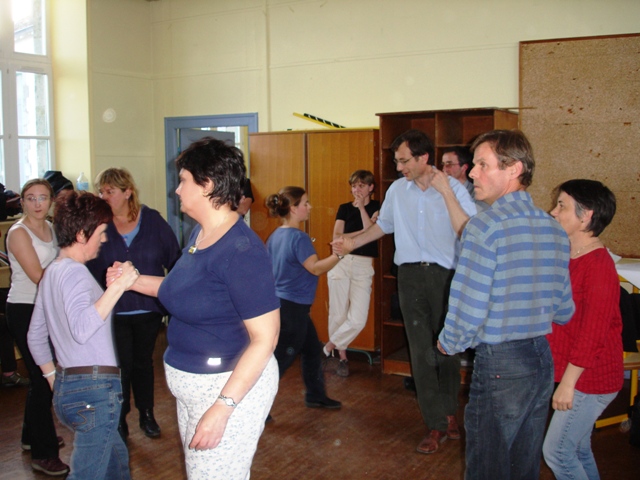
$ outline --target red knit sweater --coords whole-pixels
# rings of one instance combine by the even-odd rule
[[[569,268],[576,311],[571,320],[565,325],[552,324],[552,333],[547,336],[551,347],[555,366],[555,381],[560,383],[568,363],[585,368],[576,385],[578,391],[589,394],[604,394],[618,392],[623,386],[622,322],[619,305],[620,289],[619,279],[611,256],[605,248],[600,248],[578,258],[570,260]]]

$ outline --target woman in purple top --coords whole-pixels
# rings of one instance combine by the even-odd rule
[[[103,200],[89,193],[66,191],[57,197],[54,214],[54,227],[60,250],[59,256],[47,268],[40,282],[27,339],[30,351],[53,391],[53,403],[56,414],[61,422],[75,433],[69,480],[81,478],[102,479],[129,479],[128,451],[117,430],[122,400],[122,391],[113,343],[111,324],[111,311],[120,297],[137,280],[138,274],[130,262],[120,265],[120,275],[104,292],[84,264],[96,257],[101,245],[106,239],[105,232],[112,215],[109,205]],[[49,338],[54,347],[58,365],[54,364]]]

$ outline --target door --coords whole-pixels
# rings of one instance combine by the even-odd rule
[[[205,136],[224,135],[231,135],[235,132],[233,143],[243,151],[248,172],[250,164],[248,142],[248,134],[258,131],[258,113],[248,113],[246,114],[214,115],[185,117],[171,117],[165,118],[165,151],[167,206],[167,221],[175,233],[181,246],[185,244],[193,227],[191,219],[187,216],[183,217],[180,211],[179,201],[175,193],[177,186],[177,172],[175,166],[175,160],[181,151],[193,142]]]

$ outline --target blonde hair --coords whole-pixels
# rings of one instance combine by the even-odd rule
[[[109,168],[97,174],[94,182],[94,186],[97,191],[104,186],[109,186],[117,188],[123,191],[130,190],[131,194],[128,200],[129,213],[128,217],[130,221],[134,221],[137,217],[141,207],[139,199],[139,193],[136,185],[130,172],[123,168]]]

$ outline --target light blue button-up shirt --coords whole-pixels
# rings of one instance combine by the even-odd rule
[[[432,186],[423,191],[413,182],[402,178],[395,181],[388,189],[378,217],[377,223],[385,234],[395,233],[395,249],[394,262],[398,265],[406,263],[423,262],[436,263],[448,269],[455,269],[460,247],[458,237],[452,226],[443,196]],[[449,183],[462,208],[470,217],[476,214],[477,210],[472,198],[462,184],[450,176]]]

